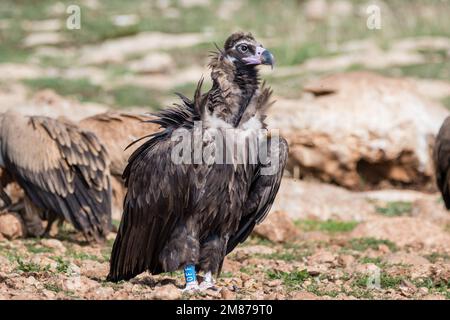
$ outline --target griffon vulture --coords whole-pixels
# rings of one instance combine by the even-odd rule
[[[220,133],[230,130],[245,138],[258,135],[265,128],[264,113],[269,104],[271,90],[260,86],[257,64],[273,65],[273,55],[256,41],[251,34],[235,33],[226,40],[224,47],[214,54],[210,63],[213,86],[207,93],[201,94],[202,79],[199,83],[193,101],[181,95],[182,104],[162,111],[150,122],[159,124],[164,130],[155,134],[132,154],[123,175],[128,189],[124,203],[124,211],[112,252],[108,279],[112,281],[127,280],[145,271],[155,274],[184,268],[187,290],[205,289],[214,286],[213,274],[219,275],[225,257],[238,244],[246,240],[256,224],[260,223],[266,216],[278,191],[287,157],[287,142],[282,138],[266,134],[267,139],[260,146],[272,144],[272,140],[280,141],[276,148],[267,148],[270,161],[260,162],[218,161]],[[204,151],[213,146],[213,155],[200,163],[174,162],[172,157],[178,155],[179,137],[174,139],[174,134],[182,132],[193,133],[200,120],[202,124],[200,140],[194,138],[193,144],[200,143]],[[240,148],[250,142],[244,139],[244,144],[225,141],[225,149],[230,150]],[[204,271],[204,280],[199,287],[196,277],[196,271]],[[215,133],[219,137],[217,141],[209,139]],[[265,171],[272,166],[276,169],[269,174]]]
[[[35,236],[48,235],[55,220],[70,222],[77,230],[81,231],[86,239],[98,241],[102,240],[110,230],[111,220],[111,192],[109,166],[109,162],[106,151],[93,133],[79,129],[76,125],[64,120],[58,120],[42,116],[25,116],[12,111],[0,115],[0,165],[15,182],[25,191],[25,208],[24,219],[28,229]],[[39,221],[39,217],[48,221],[45,231]],[[7,199],[3,202],[8,203]]]
[[[104,113],[98,114],[84,119],[79,122],[79,126],[96,134],[101,143],[105,148],[110,159],[110,169],[112,177],[111,181],[112,187],[112,217],[120,219],[123,209],[123,202],[126,190],[123,183],[122,175],[127,163],[128,158],[136,148],[146,140],[142,139],[139,143],[134,143],[129,149],[127,146],[144,136],[155,132],[159,129],[159,125],[146,123],[145,121],[155,118],[153,116],[127,112],[109,111]]]

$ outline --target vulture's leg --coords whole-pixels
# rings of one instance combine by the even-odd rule
[[[2,211],[10,207],[12,203],[12,201],[8,194],[4,191],[3,187],[1,185],[0,190],[0,197],[2,200],[4,205],[0,208],[0,211]]]
[[[214,235],[207,238],[206,241],[201,244],[200,253],[199,265],[201,270],[205,271],[205,275],[201,284],[200,285],[200,290],[213,289],[217,289],[212,275],[218,273],[225,255],[226,246],[227,238],[221,238],[216,235]]]
[[[35,207],[28,197],[25,197],[23,201],[24,206],[24,210],[23,210],[21,215],[24,222],[25,228],[26,228],[27,236],[39,237],[43,235],[44,231],[41,218],[40,219],[39,208]]]
[[[198,224],[192,218],[187,221],[179,223],[172,233],[169,241],[165,245],[159,256],[159,258],[163,271],[168,272],[178,270],[181,268],[185,268],[186,287],[183,291],[189,291],[198,290],[198,284],[195,273],[195,265],[197,264],[199,257],[199,247],[200,247],[198,239]]]
[[[49,211],[47,217],[48,215],[47,225],[43,236],[47,238],[50,237],[51,237],[51,233],[54,222],[57,220],[57,215]]]

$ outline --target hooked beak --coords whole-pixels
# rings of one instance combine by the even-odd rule
[[[255,54],[251,56],[243,58],[242,60],[248,65],[259,65],[261,64],[266,65],[270,65],[273,70],[273,66],[275,62],[274,58],[271,52],[262,47],[257,47],[256,50]]]

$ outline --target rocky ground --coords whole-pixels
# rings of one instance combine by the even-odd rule
[[[108,260],[115,234],[111,234],[107,242],[101,245],[91,245],[81,242],[77,234],[65,227],[55,239],[21,239],[0,241],[0,298],[5,299],[450,299],[450,219],[437,194],[428,195],[406,191],[393,191],[386,196],[385,192],[353,193],[342,189],[329,191],[325,186],[322,190],[323,199],[334,196],[338,192],[347,193],[347,203],[338,208],[343,214],[337,213],[333,202],[323,202],[320,209],[310,203],[305,202],[300,213],[290,216],[279,208],[279,201],[266,221],[258,227],[250,239],[239,247],[226,258],[221,275],[217,281],[218,290],[190,294],[182,293],[183,279],[182,272],[155,276],[145,273],[128,282],[110,283],[105,280],[109,267]],[[314,189],[322,185],[308,186],[301,182],[290,181],[300,188],[312,192],[304,197],[311,197]],[[347,215],[345,211],[358,212],[358,216]],[[4,214],[0,219],[0,225],[7,219]],[[319,215],[326,219],[319,220]]]
[[[272,128],[280,128],[290,145],[288,169],[272,212],[251,238],[227,257],[218,284],[219,290],[189,295],[180,293],[184,278],[180,272],[155,276],[143,274],[128,282],[110,283],[105,281],[114,233],[103,245],[87,245],[67,225],[55,239],[21,239],[22,227],[16,216],[0,212],[0,299],[376,299],[450,299],[450,218],[434,185],[430,150],[436,133],[450,106],[450,33],[448,1],[433,2],[417,0],[391,3],[378,1],[383,13],[382,30],[367,30],[365,1],[286,0],[274,10],[271,3],[239,0],[127,1],[99,1],[95,0],[20,2],[5,0],[0,3],[0,112],[12,108],[24,113],[66,117],[75,121],[112,108],[152,112],[173,103],[175,90],[191,96],[199,77],[208,74],[207,65],[209,51],[214,49],[213,42],[221,43],[230,32],[241,29],[252,31],[275,55],[277,64],[274,70],[263,70],[262,76],[273,89],[277,101],[267,118]],[[80,5],[82,16],[81,30],[66,29],[68,4]]]

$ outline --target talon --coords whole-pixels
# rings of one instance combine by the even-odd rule
[[[200,291],[200,288],[197,281],[193,282],[187,283],[185,288],[180,290],[183,292],[191,292]]]

